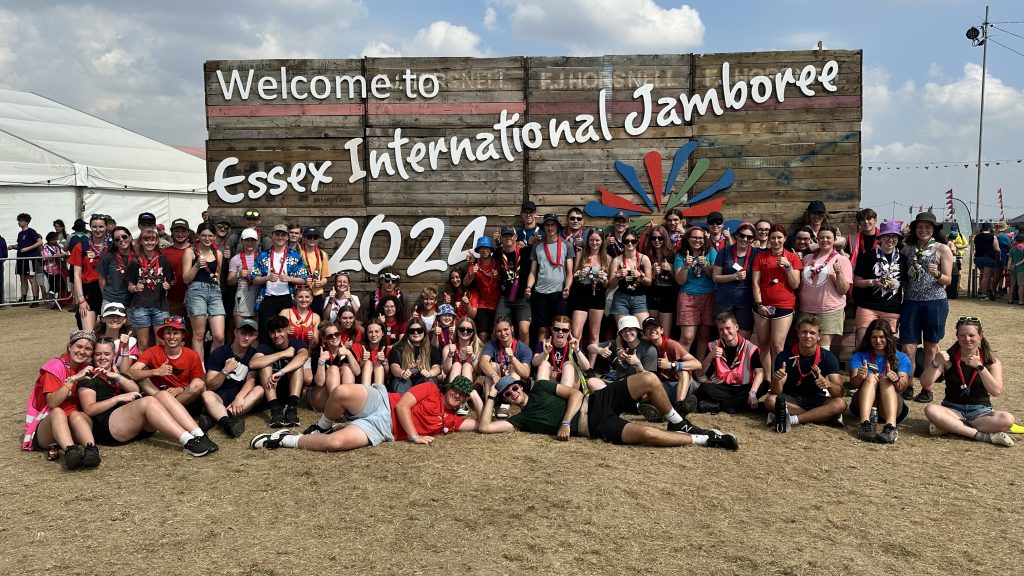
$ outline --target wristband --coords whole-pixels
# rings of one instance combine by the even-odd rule
[[[941,366],[933,359],[931,362],[932,369],[933,368],[938,368]]]
[[[562,420],[561,423],[562,427],[563,426],[569,427],[571,425],[571,421],[569,420]]]
[[[679,372],[683,371],[683,362],[679,361],[677,361],[676,364],[676,371]]]
[[[414,434],[414,435],[411,436],[409,440],[412,443],[416,443],[419,438],[419,436]]]
[[[497,395],[489,395],[488,394],[487,399],[492,401],[496,401],[497,397]]]
[[[757,396],[757,395],[756,391],[752,391],[754,390],[750,391],[749,396],[750,397],[756,398]]]

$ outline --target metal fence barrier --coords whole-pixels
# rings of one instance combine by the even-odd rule
[[[33,304],[43,305],[56,309],[62,309],[72,303],[72,282],[66,255],[0,258],[0,307],[29,306]],[[33,279],[38,286],[38,293],[34,290],[32,284]],[[26,286],[23,292],[23,279]],[[24,272],[34,273],[29,275]]]

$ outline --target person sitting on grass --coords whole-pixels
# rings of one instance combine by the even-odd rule
[[[206,382],[206,390],[201,394],[206,412],[200,416],[199,422],[204,432],[217,425],[231,438],[238,438],[245,431],[245,422],[238,417],[248,412],[261,402],[264,396],[264,389],[256,384],[256,371],[250,370],[250,364],[256,352],[254,345],[258,334],[258,327],[255,319],[243,318],[235,327],[232,341],[212,351],[207,365]]]
[[[770,392],[765,401],[765,407],[773,413],[776,432],[788,433],[794,425],[812,423],[835,423],[841,425],[841,415],[847,407],[837,358],[831,351],[819,347],[820,323],[816,316],[808,315],[801,318],[798,324],[798,344],[791,350],[784,350],[776,358]]]
[[[699,385],[694,396],[688,403],[688,407],[704,412],[715,412],[723,410],[729,413],[757,410],[764,377],[764,371],[759,348],[748,339],[743,337],[736,318],[730,311],[724,311],[715,318],[720,338],[708,344],[708,353],[705,357],[701,370],[707,378],[707,382]]]
[[[598,343],[593,343],[588,346],[588,351],[594,353],[608,361],[610,365],[610,371],[601,378],[595,377],[588,378],[587,385],[592,390],[602,386],[607,382],[615,381],[637,373],[648,372],[656,372],[658,368],[658,350],[640,338],[640,324],[636,316],[624,315],[617,320],[617,335],[616,340]]]
[[[307,388],[307,398],[312,409],[316,411],[321,411],[334,388],[344,384],[356,384],[356,379],[361,373],[360,360],[363,354],[362,347],[358,340],[348,339],[342,342],[345,332],[341,326],[341,321],[335,322],[321,322],[319,326],[321,348],[314,369],[313,385]],[[354,321],[354,314],[349,307],[345,314]]]
[[[532,353],[526,343],[516,340],[513,336],[514,332],[511,321],[508,317],[503,317],[496,320],[494,328],[494,338],[486,343],[479,361],[479,370],[488,380],[487,384],[495,385],[502,376],[510,375],[517,379],[524,379],[529,377],[531,371]],[[498,418],[503,419],[508,417],[509,404],[503,403],[498,408]]]
[[[646,372],[632,375],[592,391],[586,398],[580,390],[547,380],[538,380],[528,392],[521,382],[505,376],[493,387],[489,386],[477,430],[484,434],[507,432],[515,430],[551,435],[564,442],[572,436],[590,437],[614,444],[671,447],[694,445],[738,450],[740,444],[734,435],[698,428],[674,410],[660,380],[654,372]],[[619,415],[634,408],[639,399],[646,397],[651,404],[657,407],[668,422],[667,430],[627,421]],[[519,407],[519,412],[503,421],[491,421],[493,405],[499,395],[506,401]]]
[[[137,383],[143,392],[150,396],[154,396],[161,390],[166,390],[183,405],[187,406],[200,397],[205,388],[204,375],[201,358],[194,350],[183,346],[185,333],[184,319],[179,316],[170,316],[158,327],[156,333],[158,339],[163,341],[163,346],[154,346],[146,350],[131,367],[128,372],[128,376]]]
[[[580,350],[578,340],[571,335],[570,320],[565,314],[553,317],[549,333],[549,338],[539,342],[531,362],[536,371],[538,380],[553,380],[564,386],[579,388],[585,373],[591,367],[587,356]]]
[[[1008,432],[1015,422],[1014,416],[1008,412],[992,410],[991,397],[1000,395],[1004,388],[1002,364],[993,354],[989,343],[984,335],[981,320],[976,317],[960,317],[956,324],[957,342],[939,357],[933,360],[922,376],[922,386],[928,389],[941,374],[945,374],[945,398],[940,405],[930,405],[925,408],[925,414],[933,434],[951,433],[978,441],[987,442],[998,446],[1011,447],[1014,443]]]
[[[324,452],[346,451],[389,442],[407,440],[414,444],[431,444],[437,435],[445,435],[458,431],[474,431],[477,426],[477,420],[464,418],[454,413],[460,404],[470,400],[478,414],[482,408],[479,396],[473,389],[473,382],[460,375],[447,384],[443,391],[434,383],[427,382],[414,386],[404,394],[388,393],[382,385],[343,385],[336,388],[332,393],[322,418],[300,435],[284,430],[257,435],[250,442],[250,448],[276,449],[282,447]],[[347,413],[354,419],[342,429],[332,432],[334,422]]]
[[[96,447],[89,416],[79,410],[77,395],[79,383],[90,376],[93,370],[90,364],[96,339],[91,330],[79,330],[71,334],[64,354],[49,361],[41,367],[27,404],[24,435],[22,445],[22,450],[49,449],[48,460],[58,460],[63,452],[62,467],[66,470],[98,466],[101,460]],[[85,448],[79,448],[77,443],[83,444]]]
[[[79,401],[83,411],[92,418],[94,435],[98,443],[109,446],[118,446],[151,436],[157,430],[180,443],[185,453],[195,457],[200,457],[217,450],[218,446],[208,438],[182,405],[164,389],[152,396],[143,396],[135,382],[119,373],[113,363],[115,352],[113,341],[107,337],[96,342],[94,353],[94,369],[90,377],[82,381],[79,386]]]
[[[308,351],[301,340],[290,339],[288,333],[289,323],[285,317],[276,314],[267,321],[266,330],[269,336],[269,342],[260,345],[250,363],[250,370],[257,370],[270,410],[270,427],[278,428],[299,425],[297,407],[303,385],[303,366],[308,358]],[[279,397],[285,394],[283,403]]]
[[[911,363],[905,352],[900,351],[888,320],[878,317],[867,326],[864,337],[850,359],[849,365],[851,372],[850,385],[857,390],[852,399],[849,408],[851,413],[855,415],[859,424],[858,438],[863,441],[894,444],[898,436],[897,426],[909,417],[910,407],[900,394],[908,386]],[[871,409],[877,407],[878,420],[885,422],[882,431],[876,435],[871,417]]]

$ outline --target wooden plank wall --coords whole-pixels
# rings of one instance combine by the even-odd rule
[[[845,230],[851,230],[860,198],[861,51],[803,51],[785,52],[584,57],[426,58],[319,60],[209,61],[205,66],[208,131],[208,176],[212,180],[219,161],[233,155],[241,160],[228,176],[304,162],[333,161],[327,173],[335,179],[313,194],[286,193],[227,205],[211,192],[209,199],[211,214],[226,214],[240,225],[246,208],[261,209],[264,226],[291,221],[322,227],[339,217],[354,217],[363,231],[368,220],[379,213],[399,225],[404,239],[397,266],[403,271],[424,246],[429,235],[410,240],[409,229],[419,220],[432,215],[447,221],[446,236],[434,258],[446,258],[449,246],[472,218],[486,214],[491,232],[503,223],[518,223],[519,204],[529,197],[544,211],[564,215],[567,209],[598,199],[598,186],[642,204],[613,167],[618,160],[633,168],[645,191],[661,184],[649,181],[643,157],[654,150],[661,155],[662,181],[668,175],[676,149],[695,138],[699,145],[675,181],[677,190],[700,158],[711,162],[690,193],[694,195],[731,168],[736,182],[722,194],[726,219],[749,219],[763,216],[790,224],[811,199],[824,199]],[[408,180],[385,175],[351,183],[346,140],[364,138],[360,162],[368,171],[370,151],[385,152],[398,127],[411,144],[490,131],[502,109],[521,114],[517,126],[529,121],[541,123],[546,138],[550,121],[568,121],[575,127],[577,114],[597,115],[599,89],[607,88],[611,140],[531,149],[514,161],[462,162],[457,166],[443,159],[438,170],[411,175]],[[642,136],[630,137],[622,127],[627,114],[641,109],[632,92],[645,82],[654,84],[653,98],[681,96],[717,88],[721,99],[721,63],[729,61],[733,82],[793,66],[796,74],[806,63],[820,67],[831,58],[839,61],[838,92],[828,93],[815,83],[818,95],[808,98],[789,86],[784,103],[748,104],[717,117],[710,113],[680,126],[650,127]],[[277,74],[283,65],[293,75],[360,75],[369,81],[375,74],[387,74],[394,87],[388,99],[352,98],[279,102],[225,102],[218,86],[216,70]],[[442,86],[436,98],[409,99],[404,93],[400,77],[406,71],[436,74]],[[432,272],[417,277],[407,290],[439,284],[446,275]],[[377,260],[387,251],[385,236],[376,236],[371,253]],[[369,288],[372,278],[365,273],[352,276],[359,289]],[[344,239],[341,233],[323,243],[330,252]],[[588,217],[588,224],[606,224],[608,219]],[[358,258],[358,240],[346,257]],[[232,193],[249,189],[247,182],[231,188]]]

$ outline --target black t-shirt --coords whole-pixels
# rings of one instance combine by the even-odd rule
[[[400,346],[394,346],[391,351],[388,362],[391,364],[397,364],[402,366]],[[431,366],[441,364],[441,351],[436,347],[431,346],[430,361]],[[418,348],[414,347],[414,352],[413,356],[414,358],[418,356]],[[424,371],[429,370],[430,367],[425,367]],[[407,368],[405,365],[403,368]]]
[[[495,256],[501,267],[500,283],[501,295],[508,298],[513,282],[513,275],[518,274],[519,284],[517,299],[523,299],[527,280],[531,267],[531,258],[532,250],[523,248],[519,251],[517,267],[517,257],[515,251],[509,252],[501,251]],[[518,267],[518,272],[514,269]]]
[[[891,255],[886,255],[877,250],[869,250],[858,256],[857,263],[854,272],[855,276],[864,279],[878,279],[887,280],[886,286],[872,286],[861,288],[853,287],[853,297],[857,306],[884,313],[900,313],[903,293],[902,284],[904,277],[900,263],[892,264],[893,259],[899,256],[899,251],[895,249]],[[880,264],[879,253],[882,257],[880,269],[876,272],[876,264]]]
[[[208,371],[222,372],[228,359],[233,358],[241,365],[248,366],[252,358],[256,352],[255,348],[250,347],[241,356],[235,355],[230,344],[225,344],[212,351],[206,363],[206,367]],[[246,373],[245,378],[241,379],[236,378],[233,374],[226,374],[224,382],[219,389],[240,389],[249,375],[248,370],[241,370]]]
[[[823,396],[826,392],[815,384],[815,376],[812,368],[815,356],[805,356],[794,354],[792,350],[783,350],[775,359],[775,371],[785,366],[787,373],[787,378],[783,389],[784,393],[799,396]],[[822,376],[827,377],[832,374],[839,374],[840,370],[838,359],[831,351],[819,348],[821,357],[818,363]],[[794,355],[798,356],[799,360],[796,365],[792,359]]]
[[[993,247],[993,239],[996,237],[992,234],[987,232],[981,232],[976,234],[974,239],[975,245],[975,258],[986,257],[997,260],[1001,259],[999,251]]]
[[[147,263],[147,269],[143,272],[142,265],[138,259],[132,261],[127,267],[125,276],[129,284],[138,284],[141,276],[144,287],[142,292],[131,293],[131,308],[166,308],[166,294],[162,284],[164,280],[173,284],[175,280],[173,268],[165,256],[160,255],[156,264]]]
[[[285,349],[278,349],[271,343],[260,344],[255,352],[268,356],[280,352]],[[296,354],[301,350],[306,349],[306,345],[303,341],[295,339],[289,339],[288,346],[295,350]],[[272,366],[273,371],[278,371],[284,368],[287,364],[291,362],[292,358],[283,358],[274,362]]]
[[[95,402],[101,402],[111,398],[121,393],[122,391],[119,384],[116,381],[97,375],[92,376],[92,377],[82,380],[78,387],[83,388],[87,388],[95,391],[96,395]]]
[[[104,301],[121,303],[127,305],[130,297],[125,279],[127,268],[134,260],[134,256],[124,256],[108,250],[101,258],[96,270],[99,275],[105,279],[103,294]]]

